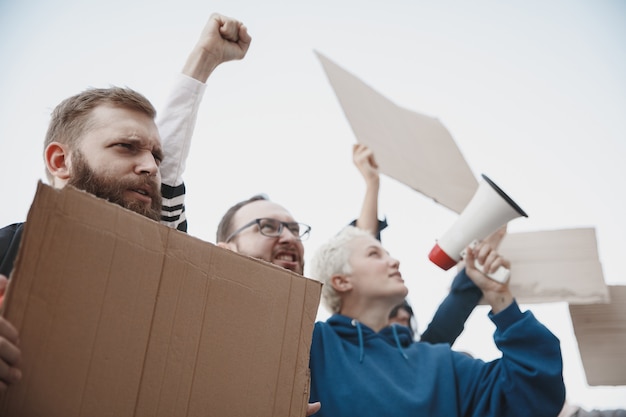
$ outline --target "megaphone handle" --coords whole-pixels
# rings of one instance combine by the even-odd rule
[[[494,273],[484,274],[489,278],[501,283],[506,283],[510,276],[510,270],[503,266],[500,266]],[[476,259],[475,264],[476,269],[484,273],[484,268]]]
[[[501,283],[506,283],[510,276],[510,270],[503,266],[500,266],[494,273],[484,274],[489,278]],[[484,273],[483,265],[478,262],[478,260],[475,260],[474,266],[480,271]],[[479,243],[476,239],[470,243],[469,247],[473,248]],[[461,257],[465,259],[465,250],[461,253]]]

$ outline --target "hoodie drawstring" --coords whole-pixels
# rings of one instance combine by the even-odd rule
[[[362,363],[364,359],[364,344],[362,328],[360,322],[355,319],[351,321],[352,326],[356,327],[358,336],[359,346],[359,362]],[[396,329],[396,325],[395,323],[391,325],[392,331],[396,345],[398,350],[405,360],[408,360],[408,357],[405,352],[401,345],[400,339]]]
[[[395,323],[393,323],[391,327],[392,327],[392,333],[393,333],[396,344],[397,347],[399,351],[406,360],[408,360],[408,357],[404,351],[401,345],[398,334],[396,328],[397,324]]]
[[[364,358],[364,346],[362,330],[360,323],[357,320],[353,319],[351,323],[351,324],[357,328],[358,337],[359,343],[359,362],[362,363]]]

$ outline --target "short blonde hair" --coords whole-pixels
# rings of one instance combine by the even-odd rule
[[[324,284],[322,288],[322,300],[326,308],[332,313],[338,313],[341,308],[341,300],[339,295],[332,286],[330,281],[333,276],[339,274],[347,274],[351,273],[351,266],[349,260],[352,252],[349,245],[355,238],[365,237],[374,238],[369,232],[353,226],[347,226],[318,249],[311,260],[311,277],[317,279]]]

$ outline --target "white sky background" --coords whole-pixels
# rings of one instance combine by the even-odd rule
[[[254,39],[245,61],[224,64],[213,74],[201,109],[187,172],[189,233],[214,243],[216,225],[229,205],[262,191],[290,210],[297,219],[313,226],[313,235],[305,244],[309,260],[317,247],[358,214],[365,186],[350,158],[355,138],[319,62],[312,51],[316,49],[402,107],[437,117],[448,127],[476,175],[487,174],[529,213],[529,218],[513,220],[508,227],[511,232],[595,226],[599,253],[608,285],[626,285],[622,256],[626,247],[626,225],[621,204],[626,176],[626,3],[620,0],[492,1],[373,1],[365,0],[269,1],[236,0],[204,2],[194,0],[164,1],[0,1],[0,179],[3,192],[0,226],[24,220],[38,179],[45,179],[41,147],[52,108],[65,98],[90,86],[127,85],[145,94],[159,108],[210,13],[216,11],[244,21]],[[383,234],[384,246],[400,261],[422,332],[450,284],[453,271],[441,271],[426,258],[431,247],[457,215],[392,179],[383,176],[379,208],[391,225]],[[626,387],[587,387],[566,303],[527,306],[561,339],[565,364],[565,376],[569,400],[586,408],[626,408]],[[455,347],[487,360],[499,356],[492,342],[493,327],[482,306],[475,311]],[[321,309],[319,319],[329,315]]]

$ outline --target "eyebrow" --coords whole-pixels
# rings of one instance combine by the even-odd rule
[[[129,142],[140,148],[149,147],[150,140],[142,137],[134,136],[129,137],[125,137],[124,139]],[[158,144],[152,148],[151,152],[157,159],[164,160],[164,155],[163,150],[159,142],[156,143]],[[147,144],[148,146],[143,146]]]
[[[379,245],[371,244],[366,247],[366,252],[372,249],[374,249],[377,251],[385,254],[391,256],[388,250],[386,250],[383,246]]]

